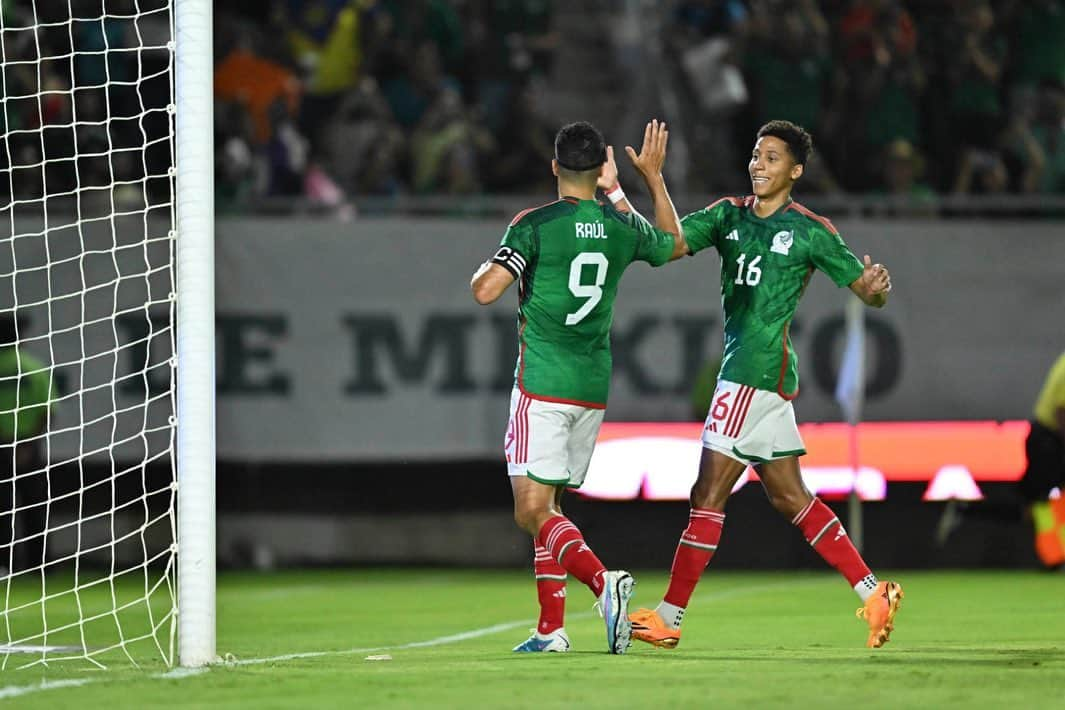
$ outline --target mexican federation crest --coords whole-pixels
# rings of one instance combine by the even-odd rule
[[[790,249],[793,244],[793,231],[787,230],[776,232],[772,239],[771,252],[788,255]]]

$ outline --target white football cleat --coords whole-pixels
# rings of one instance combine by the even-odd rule
[[[570,641],[564,629],[560,628],[546,635],[542,635],[538,633],[533,628],[533,635],[528,639],[514,648],[513,651],[521,653],[540,652],[568,652],[571,646]]]
[[[604,575],[604,589],[597,604],[606,626],[608,649],[611,654],[624,654],[631,644],[632,624],[628,617],[627,607],[635,582],[631,574],[623,570],[607,571]]]

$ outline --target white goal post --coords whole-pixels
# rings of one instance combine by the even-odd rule
[[[71,660],[103,667],[112,664],[201,666],[215,661],[215,492],[213,95],[212,0],[24,0],[0,5],[0,670]]]
[[[177,339],[177,391],[178,551],[179,653],[181,666],[197,667],[213,662],[216,656],[215,619],[215,428],[214,271],[213,25],[211,0],[176,0],[176,39],[177,251],[178,318]]]

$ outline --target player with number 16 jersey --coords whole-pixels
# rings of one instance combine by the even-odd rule
[[[713,246],[721,258],[721,292],[724,317],[724,351],[721,369],[702,435],[703,450],[696,479],[691,491],[688,527],[682,533],[675,552],[668,589],[656,609],[640,609],[632,615],[633,637],[660,647],[675,648],[679,643],[682,623],[697,582],[718,549],[726,519],[725,506],[737,481],[749,465],[754,467],[773,507],[798,528],[814,550],[844,577],[863,603],[857,613],[868,622],[867,646],[879,647],[888,641],[903,594],[899,583],[879,580],[870,570],[834,513],[805,486],[797,458],[806,452],[796,423],[791,399],[799,392],[796,360],[787,329],[813,271],[821,270],[839,287],[846,286],[868,306],[884,307],[891,284],[889,271],[866,255],[862,264],[850,251],[830,222],[792,201],[791,190],[803,174],[813,143],[805,129],[787,121],[770,121],[759,130],[748,166],[753,195],[745,198],[726,197],[682,219],[682,227],[690,254]]]
[[[720,375],[721,379],[775,392],[785,399],[792,399],[798,392],[797,359],[788,334],[788,327],[804,290],[815,269],[823,270],[838,287],[848,286],[862,274],[863,266],[846,245],[830,221],[791,200],[768,217],[758,217],[752,209],[755,196],[745,198],[727,197],[683,218],[682,225],[691,254],[709,247],[715,247],[721,257],[721,295],[724,315],[724,349]]]

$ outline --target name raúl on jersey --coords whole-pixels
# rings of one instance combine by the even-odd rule
[[[583,239],[606,239],[605,226],[603,223],[583,223],[577,222],[575,225],[575,232],[576,238]]]

